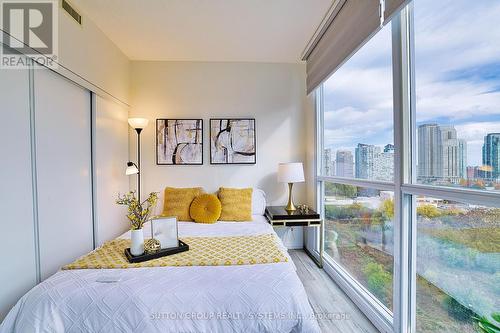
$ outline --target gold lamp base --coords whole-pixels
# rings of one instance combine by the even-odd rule
[[[294,206],[292,195],[293,183],[288,183],[289,189],[289,197],[287,206],[285,208],[286,211],[291,212],[295,211],[296,209],[295,204]]]

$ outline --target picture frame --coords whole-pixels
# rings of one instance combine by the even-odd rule
[[[204,161],[204,142],[203,119],[174,119],[160,118],[156,120],[156,165],[203,165]]]
[[[209,120],[210,134],[210,165],[255,165],[257,156],[256,143],[256,122],[255,118],[212,118]]]
[[[177,217],[173,216],[157,216],[151,219],[151,229],[152,237],[159,241],[162,249],[176,247],[179,245],[178,232],[178,228]]]

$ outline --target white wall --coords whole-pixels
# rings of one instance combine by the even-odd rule
[[[51,69],[84,87],[102,96],[111,97],[120,102],[128,104],[130,95],[130,61],[127,57],[93,22],[84,12],[81,26],[66,12],[58,5],[58,54],[55,60],[60,66]],[[5,36],[0,32],[0,43]]]
[[[132,62],[131,79],[131,116],[145,117],[150,119],[151,123],[142,133],[142,172],[143,194],[153,191],[160,191],[166,186],[203,186],[206,191],[215,192],[219,186],[256,187],[262,188],[268,194],[268,202],[272,204],[286,204],[287,187],[283,184],[277,184],[276,173],[278,162],[305,161],[305,117],[304,113],[305,93],[305,66],[300,64],[224,63],[178,62]],[[155,122],[156,118],[202,118],[204,122],[204,166],[157,166],[155,155]],[[256,119],[257,165],[209,165],[209,126],[208,122],[210,117],[248,117]],[[300,184],[294,188],[297,204],[305,201],[305,186]],[[130,131],[131,150],[130,155],[133,160],[136,155],[136,132]],[[135,176],[130,183],[135,185]]]
[[[59,6],[58,26],[59,24],[59,55],[58,62],[93,85],[94,87],[87,86],[83,84],[88,89],[99,93],[96,88],[102,89],[114,97],[125,103],[129,101],[130,75],[130,61],[112,41],[94,24],[90,18],[83,13],[82,25],[81,26],[63,10]]]
[[[97,230],[96,231],[96,245],[99,246],[106,241],[114,238],[126,231],[129,225],[125,216],[127,212],[126,207],[116,205],[115,201],[118,193],[126,193],[129,189],[129,180],[124,172],[129,153],[128,138],[128,109],[121,106],[108,99],[97,97],[95,101],[96,105],[95,126],[95,168],[96,192],[95,213]]]

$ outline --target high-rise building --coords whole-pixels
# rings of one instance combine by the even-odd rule
[[[338,150],[336,153],[336,176],[352,178],[353,176],[354,161],[353,158],[351,151],[345,150]]]
[[[374,164],[376,156],[380,153],[381,149],[377,146],[359,143],[355,149],[355,174],[356,178],[367,179],[374,179],[374,173],[373,175],[374,168]]]
[[[334,176],[335,168],[334,163],[335,163],[332,157],[332,151],[330,148],[326,148],[325,150],[324,148],[324,154],[323,156],[324,160],[323,171],[325,176]]]
[[[419,178],[427,179],[434,178],[438,178],[442,176],[442,164],[443,160],[442,155],[442,142],[441,144],[442,137],[438,124],[423,124],[418,127],[418,174]]]
[[[467,179],[476,179],[478,175],[478,167],[476,166],[468,166],[467,169]]]
[[[387,153],[392,153],[390,152],[394,153],[395,149],[395,146],[392,144],[388,144],[384,146],[384,152]]]
[[[476,166],[469,166],[465,169],[467,169],[467,177],[469,180],[482,179],[487,178],[485,173],[486,172],[482,170],[482,167]]]
[[[332,150],[329,148],[325,148],[324,152],[323,153],[323,172],[325,176],[333,176],[334,174],[333,165],[332,154]]]
[[[467,142],[463,139],[458,139],[458,155],[459,173],[459,177],[462,179],[467,179]]]
[[[484,138],[484,142],[482,150],[482,160],[483,168],[485,171],[485,177],[489,179],[496,180],[500,178],[500,133],[488,133]]]
[[[443,167],[441,175],[444,181],[457,182],[459,178],[459,146],[456,129],[452,126],[440,126],[439,129],[441,133],[442,155],[442,167]]]
[[[384,151],[379,153],[375,154],[373,166],[373,180],[392,181],[394,180],[394,146],[389,144],[384,147]]]
[[[466,168],[467,166],[467,145],[465,141],[457,138],[457,134],[456,129],[452,126],[440,126],[437,124],[423,124],[418,127],[418,176],[421,181],[442,181],[456,183],[462,178],[466,178],[467,172]]]

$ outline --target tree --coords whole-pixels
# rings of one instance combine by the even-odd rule
[[[387,222],[393,219],[394,215],[394,203],[392,199],[388,199],[383,201],[379,208],[374,212],[372,213],[371,220],[373,225],[380,225],[382,249],[384,252],[387,241],[386,238]]]
[[[356,197],[357,193],[357,187],[349,185],[339,184],[337,184],[325,182],[325,194],[328,195],[335,195],[344,196],[349,198],[353,198]]]
[[[476,314],[473,310],[463,305],[454,298],[450,296],[446,296],[443,300],[443,306],[447,311],[450,316],[457,320],[464,322],[472,322]]]
[[[381,206],[381,210],[384,215],[389,219],[393,219],[394,215],[394,203],[392,199],[387,199],[386,201],[385,199]]]
[[[443,215],[456,216],[463,214],[464,212],[463,210],[456,208],[449,208],[442,212]]]
[[[426,204],[422,205],[417,207],[417,214],[426,218],[432,219],[440,216],[441,214],[440,210],[436,207],[432,205]]]
[[[474,185],[474,187],[479,189],[483,189],[485,188],[485,184],[483,180],[477,180]]]
[[[368,289],[383,302],[387,302],[388,298],[389,291],[392,285],[392,278],[391,274],[384,269],[383,265],[373,262],[371,262],[364,266],[363,271],[366,277],[367,281]]]

